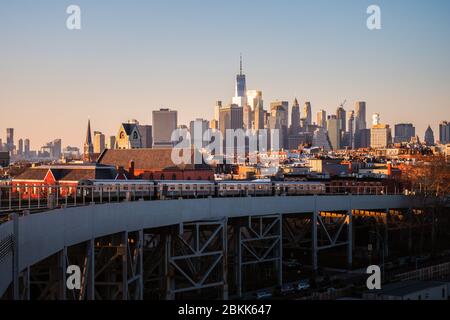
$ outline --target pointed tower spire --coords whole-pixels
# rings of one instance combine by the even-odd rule
[[[88,123],[86,137],[84,148],[83,161],[86,162],[92,162],[93,160],[93,148],[91,131],[90,120],[89,118]]]
[[[91,128],[90,123],[90,119],[88,119],[88,124],[86,138],[85,144],[92,144]]]
[[[243,69],[242,56],[242,52],[240,55],[240,75],[244,74],[243,73]]]

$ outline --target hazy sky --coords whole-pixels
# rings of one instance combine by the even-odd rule
[[[120,123],[135,118],[143,124],[151,123],[151,111],[160,107],[170,107],[179,110],[179,123],[186,124],[195,117],[212,118],[215,100],[230,102],[234,91],[234,81],[239,65],[239,53],[243,53],[248,89],[262,89],[266,108],[275,99],[311,101],[314,115],[321,108],[334,113],[340,102],[347,98],[346,110],[352,109],[356,100],[367,100],[369,123],[372,112],[379,112],[383,121],[392,125],[399,122],[413,122],[420,137],[430,123],[437,139],[439,121],[450,120],[450,1],[446,0],[266,0],[153,0],[140,1],[90,0],[0,0],[0,137],[5,140],[5,127],[15,127],[16,139],[30,137],[32,149],[37,149],[46,142],[58,137],[63,139],[63,145],[81,146],[84,140],[87,118],[91,118],[93,130],[115,135]],[[71,3],[81,6],[82,31],[71,31],[66,28],[66,9]],[[374,3],[381,7],[382,30],[371,31],[366,28],[366,8]]]

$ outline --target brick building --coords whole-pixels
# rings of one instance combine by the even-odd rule
[[[211,166],[204,163],[200,164],[193,164],[194,152],[191,153],[191,164],[185,164],[177,165],[172,160],[172,148],[165,149],[151,149],[105,150],[98,160],[98,164],[114,166],[120,170],[124,169],[127,174],[132,178],[155,180],[214,180],[214,171]]]
[[[97,179],[106,180],[121,180],[126,178],[125,175],[117,171],[114,167],[97,164],[84,164],[82,165],[56,165],[31,167],[27,169],[22,173],[12,179],[13,192],[20,193],[23,198],[37,198],[46,194],[55,192],[55,188],[59,188],[59,196],[73,195],[80,181],[85,180],[93,180]]]

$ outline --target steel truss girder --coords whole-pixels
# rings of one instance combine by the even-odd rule
[[[349,239],[344,240],[340,240],[345,226],[349,226],[351,218],[351,213],[341,214],[331,214],[322,212],[317,215],[317,219],[318,237],[322,236],[320,240],[318,238],[318,242],[317,249],[318,251],[348,244]]]
[[[312,220],[310,216],[306,216],[304,217],[283,217],[283,247],[287,249],[293,248],[294,249],[298,249],[311,250],[311,226]]]
[[[282,215],[270,215],[262,216],[248,217],[243,225],[238,226],[237,235],[237,268],[237,294],[240,298],[243,293],[243,281],[242,277],[243,267],[253,265],[270,262],[274,262],[278,277],[277,281],[278,285],[282,285],[282,227]]]
[[[209,221],[201,221],[197,222],[180,224],[176,234],[168,234],[166,241],[166,275],[167,279],[166,294],[166,299],[174,299],[176,294],[197,290],[212,288],[222,288],[222,299],[228,299],[227,268],[227,219]]]

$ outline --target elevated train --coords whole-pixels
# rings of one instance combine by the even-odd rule
[[[118,181],[102,180],[84,180],[79,182],[78,192],[78,196],[92,197],[96,198],[101,197],[127,197],[132,196],[137,197],[157,199],[195,198],[208,197],[226,197],[249,196],[273,196],[280,195],[293,196],[317,194],[322,194],[326,193],[326,183],[301,181],[297,182],[247,181],[193,181],[195,180],[183,181],[125,180]]]

